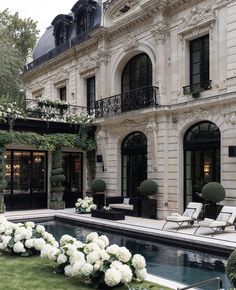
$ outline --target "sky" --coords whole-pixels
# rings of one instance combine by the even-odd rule
[[[77,1],[75,0],[38,0],[40,1],[32,0],[0,0],[0,11],[1,11],[7,8],[13,13],[18,12],[21,18],[26,18],[30,17],[34,20],[38,22],[38,28],[40,31],[41,36],[46,29],[51,23],[54,18],[59,14],[68,14],[73,6]]]

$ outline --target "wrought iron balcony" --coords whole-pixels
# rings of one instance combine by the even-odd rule
[[[80,113],[87,113],[87,109],[86,107],[71,105],[40,105],[40,103],[35,99],[26,99],[26,103],[25,108],[27,117],[32,118],[42,119],[45,120],[60,120],[62,121],[71,116],[78,116],[82,114]]]
[[[183,87],[183,94],[186,95],[191,95],[191,93],[193,97],[199,97],[200,93],[200,92],[211,89],[211,85],[212,81],[210,80],[205,80],[207,81],[202,81],[202,82],[197,84],[193,84],[186,86]]]
[[[99,100],[95,102],[95,117],[99,118],[102,117],[109,116],[126,112],[150,107],[154,107],[158,105],[158,87],[146,87],[130,91],[117,95],[107,98]]]
[[[90,38],[89,33],[99,27],[99,25],[96,25],[92,27],[87,31],[81,33],[72,39],[58,46],[52,50],[51,50],[45,54],[26,65],[24,66],[23,71],[24,73],[50,60],[64,52],[73,47],[79,44],[84,42]]]

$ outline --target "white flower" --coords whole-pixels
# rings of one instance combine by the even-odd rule
[[[75,242],[77,240],[71,236],[66,234],[67,235],[63,235],[60,240],[60,245],[62,245],[62,246],[66,244],[71,242]]]
[[[108,247],[109,245],[109,240],[107,236],[103,235],[102,235],[98,237],[100,238],[99,239],[103,241],[105,243],[105,247]]]
[[[98,233],[96,232],[92,232],[86,236],[86,240],[87,244],[88,242],[92,242],[99,237]]]
[[[99,252],[100,256],[103,261],[109,260],[110,256],[105,250],[100,250]]]
[[[45,240],[42,238],[37,238],[39,239],[34,239],[34,248],[39,251],[43,250],[42,249],[46,244]]]
[[[102,239],[98,238],[96,239],[94,239],[93,242],[97,244],[101,249],[105,249],[105,243]]]
[[[146,262],[144,257],[143,256],[139,254],[135,254],[132,259],[132,264],[136,270],[141,270],[146,267]]]
[[[87,255],[87,262],[91,264],[95,264],[99,259],[100,261],[100,255],[99,251],[94,251],[90,253]]]
[[[84,248],[84,253],[87,254],[88,254],[94,251],[99,251],[100,249],[100,247],[95,243],[91,243],[87,244]]]
[[[117,260],[116,260],[111,263],[110,268],[114,268],[118,270],[120,269],[123,264],[119,261]]]
[[[73,267],[71,265],[67,265],[64,269],[65,275],[69,277],[73,277],[74,275]]]
[[[26,224],[26,227],[29,227],[34,228],[35,227],[35,223],[33,222],[26,222],[25,226]]]
[[[145,267],[144,269],[140,270],[136,270],[135,273],[137,277],[138,280],[140,281],[144,281],[145,280],[147,276],[147,271]]]
[[[59,264],[63,264],[67,262],[67,256],[63,254],[60,254],[57,259],[57,263]]]
[[[86,263],[81,267],[80,271],[83,276],[87,277],[91,274],[93,270],[93,266],[91,264],[87,263]]]
[[[37,225],[36,230],[39,234],[41,234],[45,233],[45,227],[41,225]]]
[[[107,253],[112,255],[116,255],[119,249],[119,246],[115,244],[112,245],[106,248]]]
[[[34,247],[34,239],[29,239],[25,241],[25,247],[29,248],[29,249],[33,247]]]
[[[13,251],[16,253],[22,253],[26,251],[24,247],[23,243],[19,242],[16,242],[13,247]]]
[[[122,262],[127,263],[130,259],[132,256],[132,255],[129,250],[125,247],[120,247],[117,252],[116,257]]]
[[[121,275],[121,282],[125,284],[131,282],[133,276],[131,268],[127,265],[122,265],[119,269],[119,271]]]
[[[114,268],[112,268],[108,269],[105,273],[105,275],[104,279],[107,286],[112,287],[116,286],[117,285],[121,282],[121,275],[119,271]]]
[[[85,263],[84,261],[76,261],[78,262],[74,263],[72,267],[73,267],[73,272],[75,276],[79,276],[81,274],[80,271],[82,267]]]
[[[96,263],[94,265],[94,270],[96,271],[100,270],[103,266],[103,261],[99,260],[100,261],[96,261]]]

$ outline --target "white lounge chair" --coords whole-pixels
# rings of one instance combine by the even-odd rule
[[[163,226],[162,228],[163,230],[165,226],[168,222],[172,222],[177,223],[178,227],[179,226],[177,230],[184,224],[186,223],[186,226],[191,226],[193,225],[195,220],[197,220],[202,209],[203,205],[200,203],[194,202],[190,202],[182,215],[177,213],[172,213],[171,215],[166,217],[166,221]]]
[[[216,220],[212,219],[206,218],[202,221],[199,221],[198,226],[194,233],[195,234],[201,226],[202,227],[210,228],[213,232],[212,236],[213,236],[215,232],[220,232],[224,231],[226,227],[231,226],[235,226],[236,212],[236,207],[226,206],[224,206],[218,216]]]

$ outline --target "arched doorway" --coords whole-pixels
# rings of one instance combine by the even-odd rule
[[[213,123],[208,121],[204,121],[193,125],[193,126],[188,129],[184,136],[184,200],[185,206],[191,201],[202,201],[199,194],[203,186],[207,183],[213,181],[220,182],[220,131],[218,127]]]
[[[121,152],[122,154],[122,195],[126,197],[137,194],[137,188],[143,180],[147,179],[147,139],[144,133],[138,132],[134,132],[130,134],[123,140]]]

